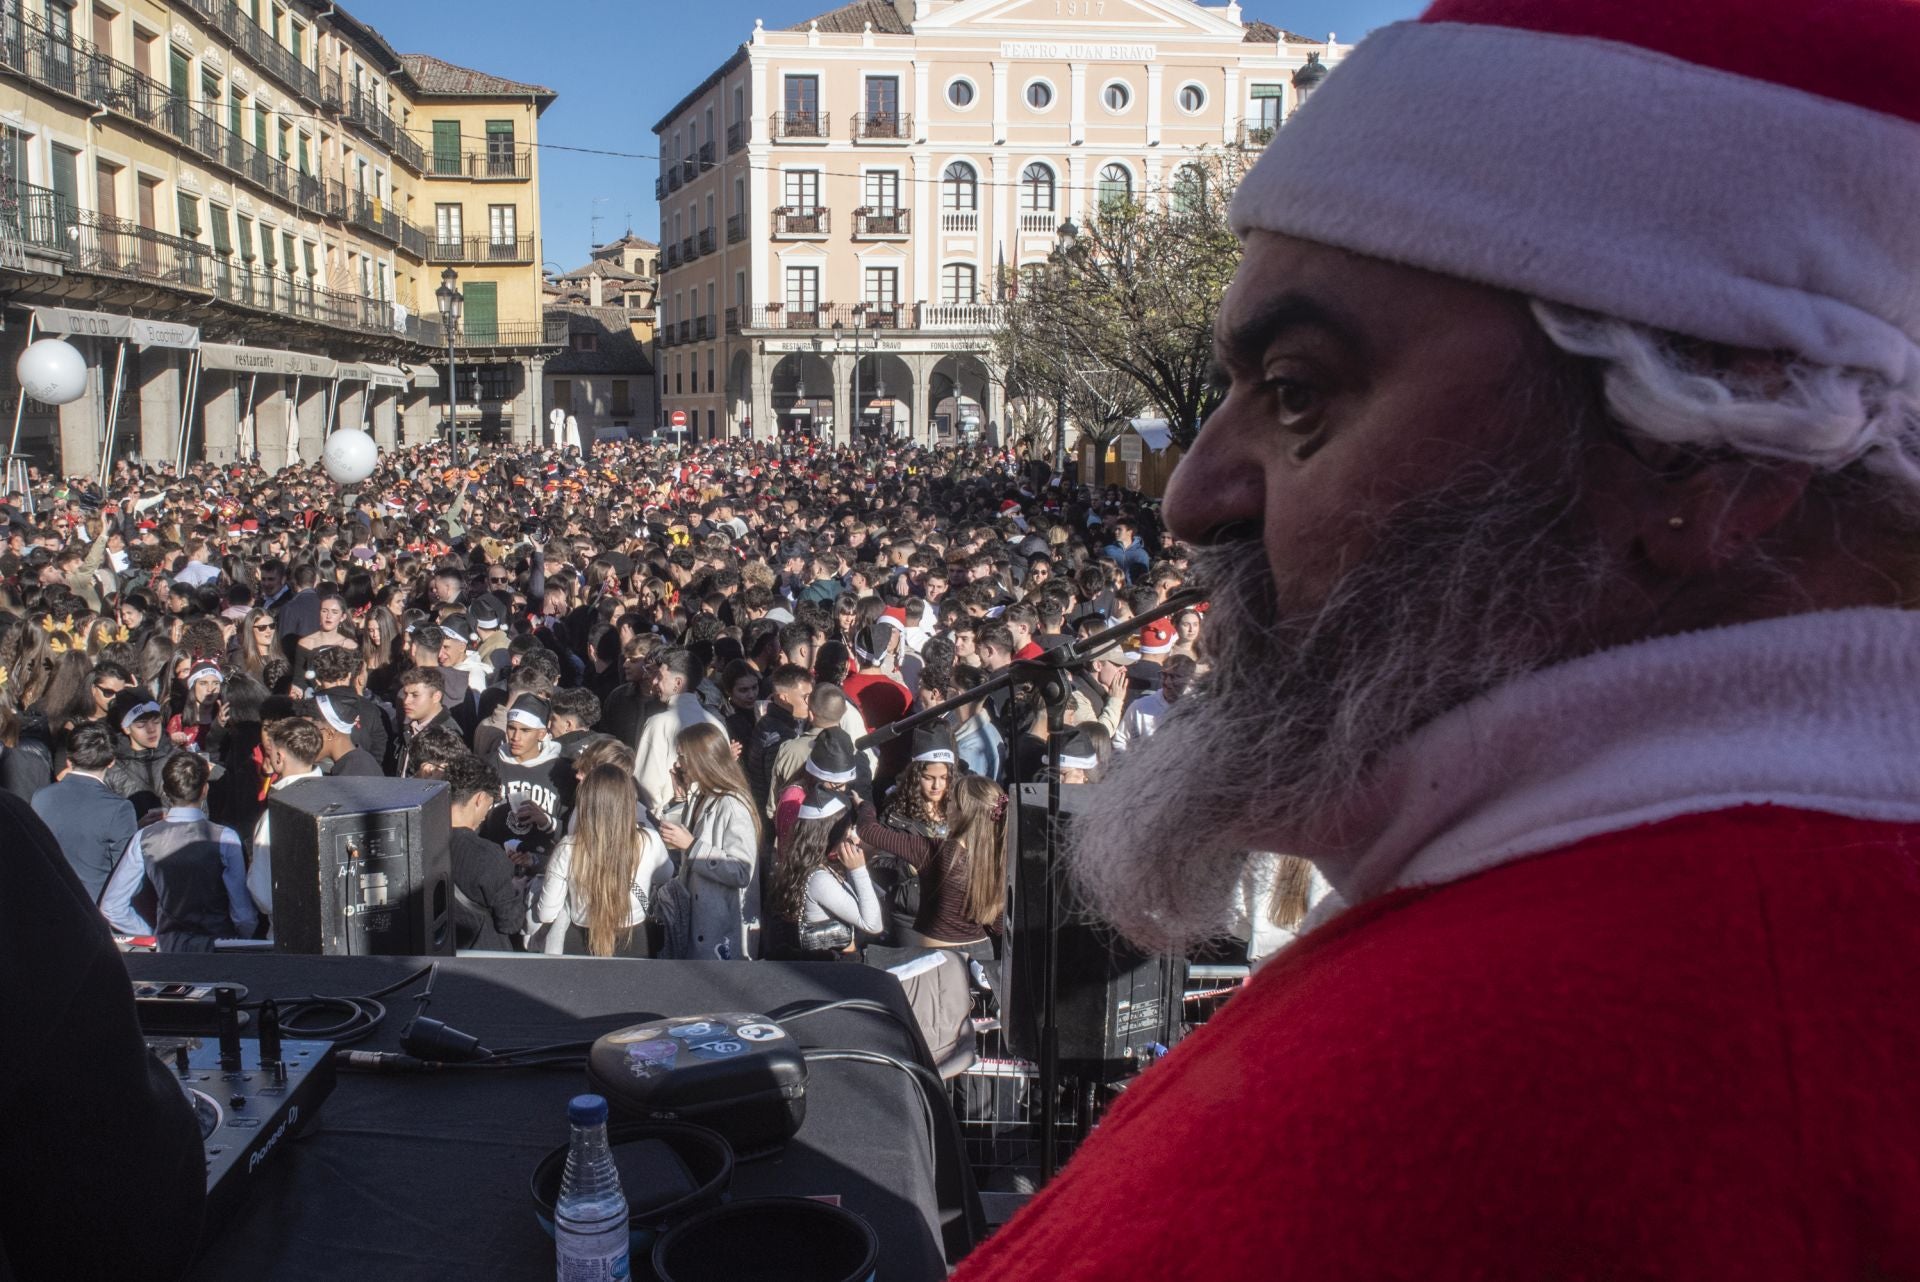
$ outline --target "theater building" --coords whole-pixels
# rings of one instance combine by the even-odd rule
[[[259,458],[268,468],[318,457],[325,434],[339,425],[366,427],[385,445],[430,438],[443,428],[448,337],[434,299],[444,269],[459,272],[465,308],[452,340],[467,414],[523,438],[541,418],[535,360],[556,346],[540,315],[536,126],[552,92],[393,50],[377,32],[335,5],[285,0],[25,0],[0,12],[0,288],[6,299],[0,350],[9,451],[70,475],[95,475],[128,454],[151,460]],[[11,378],[15,356],[29,339],[64,335],[90,362],[89,390],[59,408],[25,400]]]
[[[1093,217],[1104,199],[1162,200],[1183,166],[1208,149],[1263,147],[1307,85],[1345,49],[1246,19],[1237,4],[1211,8],[1185,0],[859,0],[782,31],[755,25],[740,48],[657,122],[662,260],[657,364],[662,415],[683,409],[698,438],[804,432],[845,443],[854,433],[927,442],[998,431],[1003,381],[991,354],[1001,281],[1052,251],[1061,224]]]

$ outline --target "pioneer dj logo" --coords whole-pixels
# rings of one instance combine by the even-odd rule
[[[299,1105],[291,1106],[280,1125],[249,1158],[248,1171],[249,1176],[253,1175],[261,1162],[264,1161],[299,1118]]]

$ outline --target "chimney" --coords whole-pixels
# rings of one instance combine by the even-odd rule
[[[603,306],[603,293],[604,277],[597,272],[589,276],[589,293],[590,305],[597,308]]]

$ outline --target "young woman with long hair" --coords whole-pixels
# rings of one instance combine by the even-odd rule
[[[920,881],[920,906],[911,931],[903,933],[903,943],[955,949],[982,961],[991,960],[1003,925],[1006,893],[1005,836],[1006,794],[992,780],[969,774],[955,783],[949,805],[949,833],[944,839],[932,839],[881,824],[870,806],[861,806],[858,833],[869,849],[893,855],[915,869]]]
[[[276,620],[268,611],[256,607],[250,610],[243,620],[239,629],[234,650],[236,671],[243,671],[256,680],[262,680],[265,664],[280,653]]]
[[[678,755],[672,769],[674,817],[659,820],[660,833],[669,848],[681,852],[678,876],[690,897],[689,950],[695,960],[745,960],[754,956],[758,947],[760,904],[758,862],[761,828],[748,783],[722,728],[702,721],[681,731],[676,742]]]
[[[575,797],[574,827],[555,849],[543,879],[535,916],[539,923],[552,923],[544,949],[547,954],[640,957],[652,956],[646,924],[647,909],[655,890],[673,877],[672,867],[659,833],[637,820],[632,774],[613,764],[599,764],[583,773]]]
[[[877,935],[885,925],[884,914],[854,822],[855,815],[846,794],[816,788],[805,800],[772,883],[768,908],[768,957],[780,960],[834,960],[856,957],[857,932]]]

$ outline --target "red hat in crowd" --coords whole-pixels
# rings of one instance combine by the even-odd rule
[[[1141,654],[1149,656],[1163,655],[1171,652],[1177,636],[1174,626],[1165,619],[1161,619],[1148,624],[1141,629],[1138,649]]]

